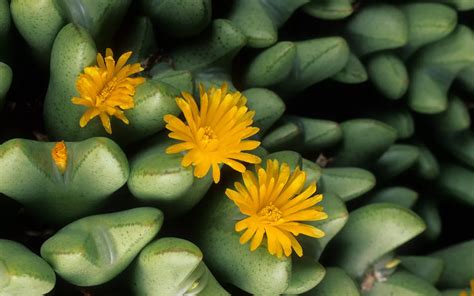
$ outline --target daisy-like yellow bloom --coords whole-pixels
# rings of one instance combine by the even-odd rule
[[[171,131],[169,137],[183,142],[167,147],[166,153],[172,154],[186,151],[182,161],[183,167],[195,166],[194,175],[199,178],[204,177],[212,167],[213,182],[218,183],[220,179],[220,164],[225,164],[240,172],[244,172],[246,168],[240,161],[254,164],[262,162],[260,158],[254,155],[241,152],[255,149],[260,145],[260,141],[244,140],[256,134],[260,129],[251,126],[255,112],[249,111],[246,105],[247,99],[238,92],[229,92],[228,87],[225,83],[221,88],[210,88],[207,92],[200,85],[200,104],[199,108],[191,94],[183,92],[181,97],[176,97],[176,103],[182,111],[186,122],[173,115],[165,115],[164,120],[167,124],[166,128]]]
[[[474,280],[473,278],[470,282],[470,293],[468,294],[469,293],[465,290],[461,292],[459,296],[474,296]]]
[[[251,252],[259,247],[265,236],[269,253],[278,257],[290,256],[293,250],[299,256],[303,256],[303,249],[295,237],[301,234],[316,238],[324,237],[324,232],[317,228],[303,222],[322,220],[328,217],[321,206],[316,206],[324,197],[320,194],[315,195],[317,188],[315,182],[303,190],[307,175],[297,167],[292,174],[290,168],[286,163],[279,164],[278,160],[267,160],[266,169],[256,165],[256,174],[249,170],[243,173],[243,184],[239,182],[234,183],[236,190],[227,189],[225,193],[238,207],[241,213],[248,216],[236,223],[235,228],[237,232],[245,231],[240,238],[240,243],[244,244],[251,240],[250,248]]]
[[[79,123],[81,127],[85,127],[89,121],[99,115],[102,123],[107,133],[111,134],[112,130],[110,120],[110,116],[115,116],[126,124],[130,124],[123,111],[134,107],[134,96],[136,87],[146,80],[141,77],[129,77],[144,70],[139,63],[125,65],[133,52],[129,51],[121,55],[116,63],[113,57],[113,53],[111,49],[107,47],[105,59],[99,52],[97,55],[97,65],[86,67],[79,77],[76,82],[76,87],[81,97],[72,97],[72,104],[87,106],[87,109],[81,118]]]
[[[54,162],[62,174],[63,173],[64,173],[67,167],[67,159],[68,157],[67,148],[64,142],[65,141],[61,141],[56,143],[51,152],[51,156]]]

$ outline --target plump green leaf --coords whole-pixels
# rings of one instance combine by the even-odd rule
[[[246,86],[253,87],[264,87],[273,85],[280,82],[289,76],[294,64],[294,60],[296,56],[296,45],[292,42],[287,42],[280,42],[265,50],[258,54],[249,64],[244,75],[244,82]]]
[[[385,152],[396,140],[396,130],[386,124],[375,120],[365,119],[356,119],[343,122],[341,126],[343,134],[341,146],[336,155],[333,164],[337,166],[358,166],[365,167],[369,166]]]
[[[332,262],[341,267],[352,276],[356,278],[362,277],[368,267],[383,255],[391,251],[424,231],[425,225],[423,221],[413,212],[405,208],[392,204],[385,204],[381,203],[368,205],[357,209],[350,213],[348,222],[342,230],[330,244],[329,254],[335,254],[328,257]]]
[[[170,237],[165,237],[157,240],[146,246],[140,253],[133,267],[132,274],[132,286],[134,291],[134,295],[156,295],[171,296],[183,294],[218,296],[230,295],[220,286],[203,261],[203,255],[199,248],[192,243],[182,239]]]
[[[0,110],[1,110],[4,104],[6,95],[10,87],[12,80],[13,73],[12,70],[7,64],[0,62]]]
[[[253,119],[254,123],[252,125],[260,128],[259,134],[263,134],[267,130],[282,116],[286,108],[284,103],[279,96],[275,93],[267,89],[261,88],[252,88],[244,91],[242,93],[247,99],[247,107],[251,110],[255,111],[255,115]]]
[[[43,295],[48,293],[54,288],[56,279],[55,273],[49,265],[41,258],[22,245],[13,241],[0,239],[0,295],[4,296],[13,295]]]
[[[352,47],[358,55],[364,55],[378,51],[401,47],[407,43],[408,39],[408,25],[406,17],[400,9],[392,5],[384,4],[374,4],[366,6],[362,9],[350,19],[346,26],[347,35]]]
[[[293,121],[284,120],[279,123],[277,123],[264,137],[262,141],[262,146],[271,151],[275,151],[293,148],[295,143],[302,143],[304,135],[302,127],[297,123]]]
[[[375,162],[374,167],[374,171],[376,175],[383,179],[390,179],[395,177],[399,175],[404,172],[411,167],[417,162],[419,156],[419,152],[417,147],[412,145],[398,144],[394,144]]]
[[[441,192],[459,201],[471,206],[474,206],[474,192],[472,189],[472,185],[474,181],[474,171],[470,170],[458,165],[452,164],[443,164],[441,167],[441,173],[438,178],[436,183]]]
[[[127,27],[122,36],[123,36],[120,45],[120,52],[132,51],[133,54],[128,61],[130,63],[135,63],[140,62],[144,60],[157,51],[156,37],[155,36],[152,24],[149,18],[145,17],[138,17],[133,19]]]
[[[417,161],[413,169],[420,178],[427,180],[431,180],[437,177],[440,173],[440,169],[438,161],[432,152],[428,148],[428,147],[421,143],[417,143],[416,145],[419,151],[419,156]]]
[[[421,113],[434,114],[442,112],[447,109],[447,92],[454,79],[461,70],[474,61],[474,40],[472,32],[469,28],[460,24],[450,35],[421,49],[415,57],[410,76],[411,82],[408,94],[409,104],[412,110]]]
[[[146,14],[149,15],[155,25],[161,30],[172,36],[181,37],[187,37],[195,35],[201,32],[211,21],[212,9],[211,0],[179,0],[175,1],[147,0],[142,0],[141,3]]]
[[[292,259],[292,271],[291,280],[288,287],[285,292],[285,294],[300,294],[306,292],[311,289],[318,285],[325,276],[326,271],[324,267],[316,261],[314,259],[305,257],[299,258],[296,257]]]
[[[310,291],[302,295],[309,296],[333,296],[337,295],[352,296],[359,296],[360,294],[357,286],[353,280],[347,274],[343,269],[336,267],[330,267],[326,269],[326,274],[324,278],[320,284]]]
[[[155,140],[156,144],[150,146],[137,153],[131,161],[130,165],[131,169],[130,176],[128,180],[128,187],[133,195],[141,201],[152,205],[156,205],[166,213],[166,215],[174,216],[182,214],[190,209],[197,204],[207,191],[212,183],[211,171],[202,179],[194,178],[194,170],[192,166],[186,168],[182,166],[181,161],[183,156],[180,154],[166,154],[166,148],[176,143],[176,141],[170,139],[165,135],[161,135]]]
[[[367,67],[370,79],[376,88],[386,97],[393,100],[401,98],[406,92],[408,90],[409,82],[408,72],[404,63],[398,56],[388,53],[380,53],[374,55],[368,60]]]
[[[80,286],[93,286],[102,284],[112,279],[124,270],[147,243],[151,241],[158,232],[163,222],[163,215],[161,211],[155,208],[137,208],[124,211],[86,217],[67,225],[46,241],[41,248],[41,255],[61,277],[73,284]]]
[[[452,32],[457,24],[457,14],[455,10],[446,5],[434,3],[412,3],[404,5],[399,8],[404,12],[408,22],[408,42],[402,51],[405,56],[409,56],[421,47],[425,45],[443,38]]]
[[[41,1],[35,0],[15,0],[10,3],[11,9],[12,17],[16,27],[24,38],[33,49],[35,54],[45,66],[49,61],[51,49],[55,38],[57,34],[65,24],[66,21],[62,14],[62,13],[54,0],[45,0]]]
[[[358,168],[352,168],[326,168],[322,170],[322,174],[319,183],[322,192],[327,193],[334,193],[340,197],[343,201],[347,201],[356,198],[369,191],[375,186],[376,182],[375,176],[370,172],[366,170]]]
[[[435,115],[430,118],[431,123],[433,127],[436,131],[444,134],[448,134],[458,132],[469,129],[471,122],[469,111],[467,107],[463,101],[459,97],[453,96],[448,104],[447,109],[443,112]]]
[[[291,73],[285,80],[277,85],[275,88],[285,94],[293,94],[306,88],[316,83],[333,76],[339,72],[344,68],[348,61],[350,53],[349,47],[346,41],[340,37],[326,37],[307,40],[293,43],[296,45],[296,55]]]
[[[365,82],[368,78],[368,74],[364,66],[356,55],[351,52],[347,63],[342,70],[332,77],[336,81],[344,83],[352,84]]]
[[[440,277],[443,270],[444,266],[443,260],[434,257],[424,256],[400,256],[401,266],[408,270],[410,272],[417,276],[422,278],[434,286]]]
[[[445,267],[438,283],[440,287],[447,288],[466,288],[474,273],[474,240],[469,240],[446,248],[433,253],[430,256],[442,259],[444,263]]]
[[[129,174],[129,168],[126,156],[117,144],[106,138],[91,138],[82,142],[66,142],[67,154],[67,165],[64,174],[61,173],[51,156],[55,143],[49,142],[39,142],[22,139],[14,139],[4,143],[0,147],[0,191],[6,195],[25,205],[27,209],[42,220],[62,224],[87,215],[101,207],[112,193],[118,190],[127,181]]]
[[[388,277],[387,281],[380,281],[376,282],[372,289],[363,295],[376,296],[394,295],[415,296],[422,295],[439,296],[440,292],[432,285],[428,282],[423,279],[405,271],[397,271],[392,275]]]
[[[312,0],[309,3],[303,6],[303,10],[310,15],[314,17],[323,19],[332,20],[342,19],[347,17],[354,12],[353,1],[354,0]]]
[[[421,200],[417,207],[416,211],[425,222],[427,227],[424,233],[422,234],[424,238],[426,238],[431,241],[435,241],[440,236],[442,229],[442,222],[441,217],[439,211],[439,205],[435,201],[424,198],[426,199],[421,199]]]
[[[206,68],[217,65],[225,66],[229,66],[233,58],[237,53],[247,42],[245,37],[236,26],[227,20],[219,19],[215,19],[209,29],[205,30],[202,34],[194,39],[183,44],[170,54],[176,70],[194,70]]]
[[[120,26],[127,11],[132,1],[130,0],[57,0],[55,1],[71,24],[73,23],[84,28],[89,32],[100,47],[107,47],[116,31]]]
[[[305,251],[305,256],[312,257],[318,261],[325,248],[328,244],[344,226],[348,219],[348,212],[344,203],[337,195],[329,193],[323,193],[323,200],[318,205],[323,206],[324,210],[328,215],[328,218],[323,220],[318,221],[308,222],[310,224],[325,232],[325,236],[316,240],[312,238],[303,236],[299,239]]]
[[[370,203],[392,203],[407,208],[412,208],[418,199],[418,193],[410,188],[404,187],[394,186],[396,187],[388,187],[377,191],[370,195],[369,200]]]
[[[387,110],[379,110],[376,112],[370,114],[370,117],[383,122],[394,128],[396,130],[398,139],[403,139],[410,138],[414,134],[415,130],[415,125],[414,120],[412,114],[408,110],[404,109],[391,109]]]

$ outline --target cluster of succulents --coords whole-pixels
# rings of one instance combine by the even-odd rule
[[[474,209],[474,135],[471,125],[474,103],[474,0],[355,1],[351,0],[0,0],[0,295],[290,295],[451,296],[474,295],[474,241],[472,217]]]

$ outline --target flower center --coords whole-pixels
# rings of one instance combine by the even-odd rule
[[[110,95],[113,90],[114,90],[116,86],[118,81],[116,77],[114,77],[108,82],[105,85],[97,96],[97,105],[100,105],[104,103]]]
[[[204,134],[202,138],[202,143],[203,141],[204,146],[206,146],[214,140],[217,140],[217,136],[211,127],[207,126],[205,126],[204,129]]]
[[[261,209],[258,215],[269,220],[273,222],[276,222],[282,218],[282,213],[275,205],[271,204]]]

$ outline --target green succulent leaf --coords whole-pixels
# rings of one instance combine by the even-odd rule
[[[176,70],[172,69],[168,63],[158,63],[151,69],[150,73],[153,79],[170,85],[182,92],[184,91],[192,94],[194,89],[193,77],[190,71],[184,70]]]
[[[457,12],[448,6],[442,4],[432,3],[412,3],[403,5],[399,8],[404,12],[408,22],[408,42],[402,51],[405,56],[408,56],[414,53],[418,49],[425,45],[441,39],[450,34],[455,28],[457,24]]]
[[[474,61],[474,38],[471,30],[463,25],[459,25],[450,35],[421,49],[416,55],[410,76],[412,78],[408,94],[408,98],[411,109],[419,113],[434,114],[445,111],[448,105],[447,92],[453,81],[460,71]]]
[[[397,48],[404,46],[408,40],[408,25],[406,17],[400,9],[392,5],[384,4],[374,4],[366,6],[362,9],[350,19],[346,26],[347,35],[352,47],[358,55],[364,55],[383,50]]]
[[[444,3],[450,5],[454,7],[458,10],[462,11],[474,9],[474,1],[472,0],[436,0],[436,2]]]
[[[0,0],[0,39],[1,43],[0,44],[3,48],[4,45],[2,41],[6,39],[6,37],[10,30],[11,24],[11,16],[10,11],[9,4],[8,0]]]
[[[7,64],[0,62],[0,110],[1,110],[5,102],[5,98],[8,91],[11,85],[13,73],[12,70]]]
[[[143,11],[148,15],[149,15],[155,25],[161,30],[173,36],[180,37],[187,37],[195,35],[201,32],[211,22],[212,9],[211,0],[182,0],[172,1],[150,0],[142,0]]]
[[[411,137],[415,132],[415,125],[414,120],[412,114],[408,110],[404,109],[392,109],[388,110],[380,110],[376,112],[370,114],[370,117],[383,122],[392,127],[396,130],[397,134],[397,139],[406,139]]]
[[[394,144],[375,162],[374,167],[374,171],[376,175],[383,179],[390,179],[396,177],[410,168],[417,162],[419,156],[419,152],[417,147],[412,145],[398,144]]]
[[[332,296],[336,295],[353,296],[359,296],[360,294],[358,288],[356,284],[351,278],[344,270],[338,267],[328,267],[326,270],[326,274],[322,282],[313,289],[302,295],[309,296]]]
[[[375,176],[370,172],[364,169],[347,167],[349,168],[323,168],[322,173],[319,183],[322,192],[327,193],[334,193],[340,197],[345,202],[360,196],[369,191],[375,186],[376,182]]]
[[[465,103],[458,97],[454,96],[449,102],[447,108],[444,112],[434,115],[430,118],[431,124],[436,131],[445,134],[450,134],[463,131],[469,129],[471,122],[469,111]]]
[[[444,263],[445,267],[438,283],[439,286],[445,288],[466,288],[474,273],[474,240],[469,240],[432,253],[430,256],[442,259]]]
[[[361,83],[367,81],[368,77],[368,74],[366,69],[362,63],[356,55],[351,52],[347,63],[341,71],[331,78],[339,82],[351,84]]]
[[[302,126],[297,123],[293,121],[283,120],[275,125],[264,137],[262,141],[262,146],[271,151],[276,151],[293,148],[295,143],[299,143],[303,142],[304,135]]]
[[[462,87],[468,92],[473,95],[474,91],[474,64],[471,64],[467,66],[457,75],[457,80]]]
[[[408,271],[421,278],[427,281],[433,285],[438,281],[444,268],[443,260],[434,257],[426,256],[400,256],[401,266],[408,270]]]
[[[306,174],[306,180],[305,187],[310,185],[310,184],[314,182],[318,183],[320,178],[322,174],[322,169],[319,165],[312,161],[307,159],[303,158],[302,163],[302,170],[304,170]]]
[[[307,256],[319,260],[320,257],[328,243],[339,233],[346,223],[349,215],[346,207],[344,201],[340,199],[337,195],[329,193],[324,193],[324,198],[318,205],[323,206],[324,210],[328,215],[327,219],[319,221],[309,222],[308,224],[312,225],[325,232],[325,236],[317,240],[306,237],[301,237],[300,241],[305,251],[305,256]]]
[[[236,26],[227,20],[219,19],[215,19],[209,29],[204,31],[202,36],[197,36],[193,43],[187,42],[176,49],[171,55],[176,70],[189,70],[194,71],[199,69],[208,68],[212,66],[220,66],[229,67],[232,59],[237,53],[247,42],[245,37]]]
[[[388,53],[379,53],[374,55],[368,60],[367,69],[370,79],[376,88],[386,97],[393,100],[400,99],[406,92],[408,90],[409,82],[408,72],[404,63],[398,56]]]
[[[170,139],[165,135],[160,135],[156,139],[154,144],[137,153],[131,161],[130,165],[131,169],[130,176],[128,180],[128,187],[132,194],[139,200],[148,204],[156,205],[168,215],[173,216],[180,215],[188,211],[200,201],[212,184],[212,180],[211,173],[201,179],[194,177],[194,171],[193,167],[183,167],[181,161],[183,156],[180,154],[168,154],[164,151],[176,142]]]
[[[392,204],[387,204],[379,203],[365,206],[352,211],[349,216],[349,219],[345,226],[329,246],[329,254],[334,254],[331,259],[335,264],[343,268],[351,276],[357,278],[361,278],[369,267],[372,264],[383,255],[395,249],[424,231],[426,227],[422,219],[413,212],[405,208]]]
[[[417,212],[420,216],[425,222],[427,227],[425,232],[423,233],[423,237],[424,237],[431,241],[435,241],[441,235],[442,229],[442,222],[438,207],[440,206],[436,202],[432,200],[422,199],[420,203],[417,206]]]
[[[261,88],[253,88],[243,91],[242,93],[247,99],[247,107],[251,110],[255,111],[255,115],[253,119],[253,125],[261,129],[259,133],[263,134],[267,130],[282,116],[284,112],[286,107],[284,103],[279,96],[275,93],[267,89]]]
[[[300,294],[308,291],[318,285],[325,276],[326,269],[323,266],[313,259],[305,257],[300,258],[294,257],[296,258],[292,258],[292,271],[291,280],[288,287],[285,292],[285,294]]]
[[[354,119],[341,123],[342,132],[343,132],[341,145],[334,159],[333,164],[336,166],[355,166],[366,167],[381,156],[395,141],[397,136],[396,130],[384,123],[375,120],[365,119]]]
[[[149,18],[145,17],[137,17],[131,21],[129,26],[127,26],[122,39],[120,43],[121,52],[133,51],[133,54],[128,61],[130,63],[136,63],[146,59],[152,54],[157,51],[156,37],[155,36],[152,24]]]
[[[354,13],[353,0],[311,0],[309,3],[303,6],[303,11],[314,17],[323,19],[332,20],[336,20],[345,18]]]
[[[439,296],[440,292],[432,285],[428,282],[423,279],[405,271],[397,271],[392,275],[388,277],[387,281],[380,281],[375,283],[372,289],[363,295],[375,296],[396,295],[412,296],[425,295]]]
[[[51,156],[54,143],[43,142],[21,139],[14,139],[6,142],[0,146],[0,192],[12,198],[26,206],[33,214],[43,220],[61,224],[91,213],[101,207],[112,193],[118,190],[127,181],[129,174],[129,168],[127,158],[118,145],[106,138],[92,138],[81,142],[66,142],[67,152],[67,166],[63,175],[60,171]]]
[[[427,180],[432,180],[438,177],[440,170],[440,166],[435,156],[428,148],[428,147],[421,143],[416,144],[419,151],[419,156],[417,162],[413,168],[417,175],[421,178]]]
[[[472,189],[472,185],[474,181],[474,172],[461,166],[453,164],[443,164],[441,167],[441,173],[437,180],[437,184],[442,193],[459,201],[470,206],[474,206],[474,192]]]
[[[396,186],[394,187],[388,187],[377,191],[370,195],[369,200],[370,203],[392,203],[407,208],[412,208],[417,201],[419,196],[417,192],[407,187]]]
[[[130,0],[56,0],[58,5],[70,23],[73,23],[86,29],[93,37],[99,45],[99,47],[106,47],[111,40],[115,32],[119,27],[132,1]]]
[[[259,48],[271,46],[277,41],[278,37],[277,29],[287,20],[296,9],[310,0],[305,0],[283,1],[279,0],[275,1],[255,0],[235,0],[230,11],[229,19],[241,30],[248,40],[248,46]]]
[[[326,37],[307,40],[293,43],[296,45],[296,57],[294,60],[292,69],[289,76],[283,81],[276,85],[276,89],[284,94],[292,94],[305,89],[310,86],[325,79],[329,78],[340,72],[345,66],[349,60],[350,52],[347,42],[342,37]]]
[[[18,29],[22,36],[34,50],[36,55],[40,61],[46,64],[48,63],[52,46],[55,38],[57,34],[66,23],[61,11],[54,0],[46,0],[42,1],[34,0],[13,0],[10,5],[13,20],[17,29]]]
[[[56,279],[55,273],[49,265],[41,258],[22,245],[12,241],[0,239],[0,295],[4,296],[15,295],[44,295],[51,291],[54,287]]]
[[[203,261],[203,255],[201,251],[197,246],[190,242],[182,239],[170,237],[165,237],[157,240],[146,246],[140,253],[133,267],[132,274],[132,284],[135,295],[157,295],[170,296],[188,294],[205,296],[206,295],[212,296],[231,295],[220,286]]]
[[[244,75],[244,82],[246,86],[253,87],[267,87],[283,81],[287,77],[289,76],[294,64],[294,60],[296,56],[296,45],[292,42],[282,41],[284,42],[279,42],[258,54],[249,64]]]
[[[93,286],[102,284],[112,279],[124,270],[147,243],[151,241],[159,231],[163,222],[163,215],[161,211],[155,208],[136,208],[125,211],[91,216],[76,221],[64,227],[44,243],[41,248],[41,255],[54,269],[61,277],[73,284],[80,286]]]

